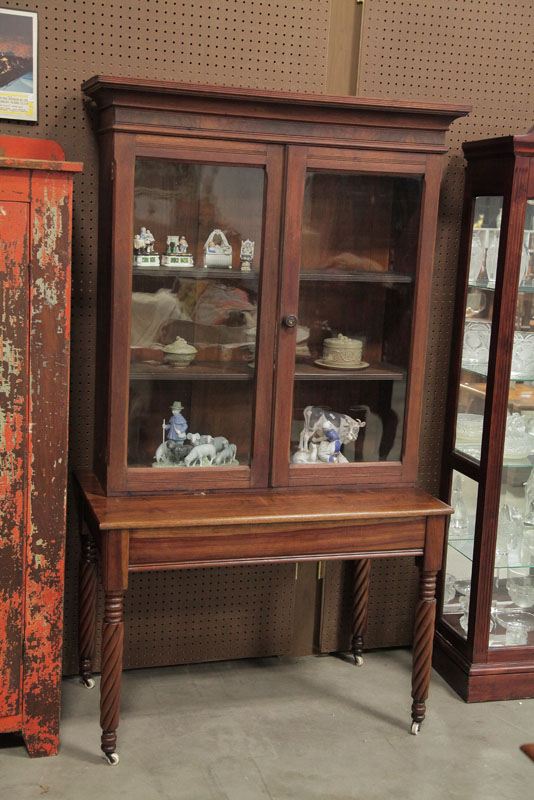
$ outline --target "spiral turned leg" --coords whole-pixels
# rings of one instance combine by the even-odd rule
[[[79,655],[79,672],[82,683],[89,688],[93,688],[95,684],[92,675],[92,663],[94,654],[96,626],[97,588],[98,581],[96,560],[96,546],[91,536],[83,535],[82,540],[82,546],[79,579],[79,626],[78,633]]]
[[[412,691],[412,721],[411,732],[417,734],[425,717],[426,707],[425,702],[427,698],[430,678],[436,606],[435,596],[437,572],[423,572],[420,577],[418,601],[416,607],[416,613],[413,652]]]
[[[370,559],[358,559],[354,564],[353,602],[352,619],[352,640],[351,647],[354,659],[356,665],[363,665],[363,642],[367,626],[369,585],[371,561]]]
[[[102,638],[102,653],[100,707],[101,711],[100,722],[102,730],[101,748],[110,764],[118,763],[118,757],[115,752],[117,739],[116,732],[119,722],[120,695],[122,674],[123,640],[124,633],[123,614],[124,592],[111,592],[106,594]]]

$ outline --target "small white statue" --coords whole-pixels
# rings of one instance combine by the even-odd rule
[[[241,271],[251,271],[252,263],[254,255],[254,247],[255,243],[248,239],[241,242],[240,261],[240,265]]]
[[[155,238],[149,229],[142,225],[139,233],[135,234],[133,243],[134,253],[134,260],[133,258],[134,267],[160,267],[160,258],[154,249]]]

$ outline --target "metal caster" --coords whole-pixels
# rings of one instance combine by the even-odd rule
[[[115,752],[116,753],[104,754],[104,757],[109,766],[113,766],[119,764],[119,755]]]
[[[91,689],[95,687],[95,680],[92,678],[80,678],[80,681],[81,685],[88,689]]]
[[[421,727],[421,723],[413,721],[411,726],[410,733],[414,735],[418,735],[420,731]]]
[[[363,657],[363,656],[358,655],[354,655],[354,662],[356,666],[362,666],[364,662]]]

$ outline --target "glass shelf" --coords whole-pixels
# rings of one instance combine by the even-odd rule
[[[455,444],[454,452],[458,455],[465,456],[480,464],[480,453],[481,445],[466,445],[463,447],[457,443]],[[534,452],[528,456],[521,458],[503,458],[503,468],[526,467],[530,467],[534,466]]]
[[[523,569],[527,570],[534,567],[534,553],[530,552],[530,558],[525,558],[524,544],[521,540],[521,546],[516,550],[509,553],[506,564],[495,564],[494,570],[499,571],[510,569]],[[472,562],[473,561],[474,541],[473,537],[462,539],[451,539],[449,536],[448,546]]]
[[[475,282],[470,281],[468,285],[470,289],[482,289],[487,291],[494,292],[496,287],[494,282],[474,281]],[[526,283],[528,282],[520,282],[518,289],[519,293],[524,294],[529,294],[534,293],[534,282]]]
[[[488,365],[484,363],[476,364],[468,364],[462,361],[461,369],[467,371],[485,378],[488,376]],[[511,373],[510,377],[510,381],[519,381],[523,382],[530,381],[534,381],[534,375],[523,374],[519,375]]]

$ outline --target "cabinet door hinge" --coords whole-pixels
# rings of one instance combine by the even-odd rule
[[[111,162],[110,173],[110,179],[112,183],[114,181],[115,173],[115,161],[113,161]]]
[[[317,580],[319,581],[324,579],[325,575],[325,569],[326,563],[323,561],[318,561],[317,564]]]

